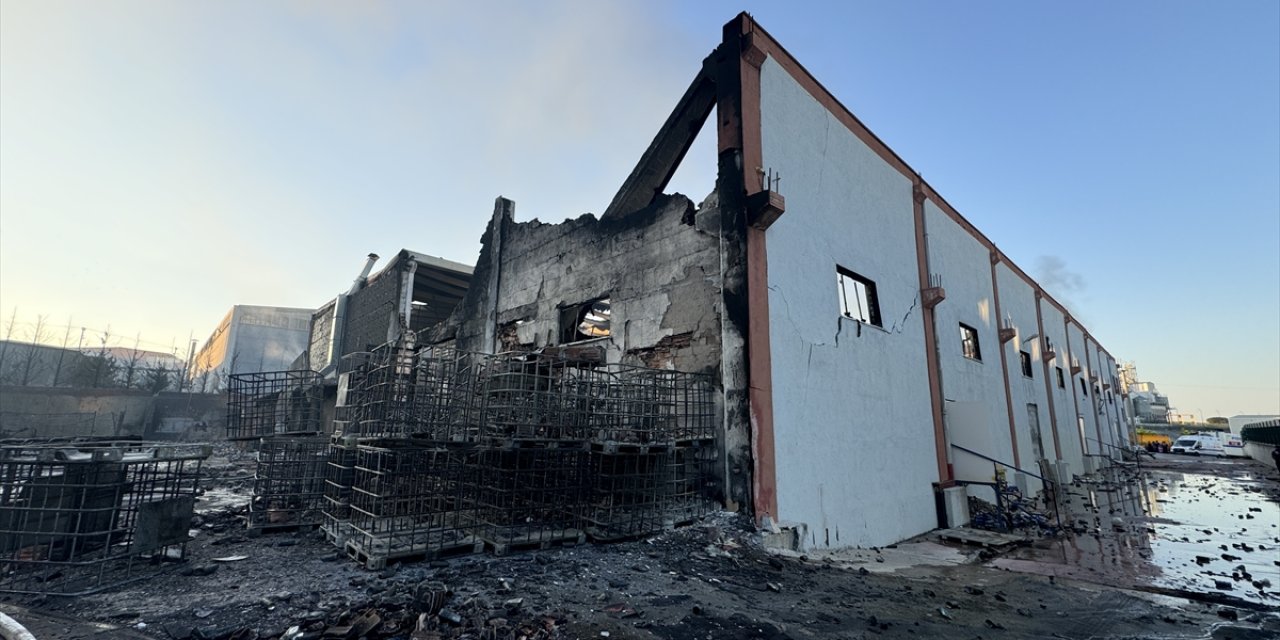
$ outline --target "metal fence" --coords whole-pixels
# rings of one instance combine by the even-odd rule
[[[202,461],[212,453],[208,445],[135,442],[36,441],[0,446],[0,592],[82,595],[144,577],[159,557],[181,557],[188,535]]]

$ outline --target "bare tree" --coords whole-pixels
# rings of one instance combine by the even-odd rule
[[[40,362],[40,357],[43,346],[41,343],[47,338],[46,331],[47,316],[38,315],[32,333],[19,362],[21,372],[20,381],[21,386],[29,386],[34,378],[40,373],[43,363]]]
[[[4,344],[0,346],[0,383],[9,377],[4,368],[4,363],[10,346],[12,342],[12,337],[16,324],[17,307],[15,306],[10,318],[4,334]]]
[[[139,366],[144,354],[138,348],[140,341],[140,332],[135,338],[135,344],[124,364],[124,388],[132,388],[139,373]]]

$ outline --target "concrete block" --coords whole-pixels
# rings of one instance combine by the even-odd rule
[[[762,543],[765,549],[777,549],[795,552],[800,552],[804,550],[804,542],[807,537],[807,524],[794,522],[782,522],[774,523],[767,521],[762,529]]]
[[[1024,472],[1014,472],[1014,485],[1019,489],[1023,496],[1029,496],[1033,495],[1032,488],[1032,478]]]
[[[965,525],[970,521],[968,506],[968,497],[966,487],[962,486],[943,488],[943,496],[947,527],[953,528]]]

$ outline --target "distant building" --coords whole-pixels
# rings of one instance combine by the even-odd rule
[[[52,387],[74,385],[75,372],[80,371],[84,358],[80,351],[53,346],[14,341],[0,340],[0,385]]]
[[[1271,420],[1280,419],[1280,415],[1272,414],[1244,414],[1228,417],[1228,424],[1230,432],[1236,434],[1240,434],[1242,427],[1255,423]]]
[[[351,353],[366,351],[395,339],[405,331],[418,332],[431,328],[448,318],[471,285],[473,267],[441,258],[401,249],[377,274],[369,275],[379,256],[370,254],[363,270],[349,290],[321,306],[311,317],[307,368],[324,372],[331,371],[342,357]]]
[[[212,390],[224,387],[228,376],[236,373],[287,370],[307,347],[312,309],[237,305],[231,309],[194,357],[190,377],[194,389]]]
[[[111,347],[105,349],[105,354],[124,366],[132,362],[138,369],[163,369],[171,371],[180,371],[185,367],[185,362],[175,354],[125,347]],[[91,349],[87,353],[97,353],[97,350]]]

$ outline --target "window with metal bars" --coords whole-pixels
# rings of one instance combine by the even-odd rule
[[[868,324],[882,326],[879,304],[875,283],[870,280],[843,267],[837,266],[837,278],[838,292],[842,316]]]
[[[962,350],[963,356],[974,360],[981,361],[981,356],[979,339],[977,331],[972,327],[963,323],[959,323]]]

